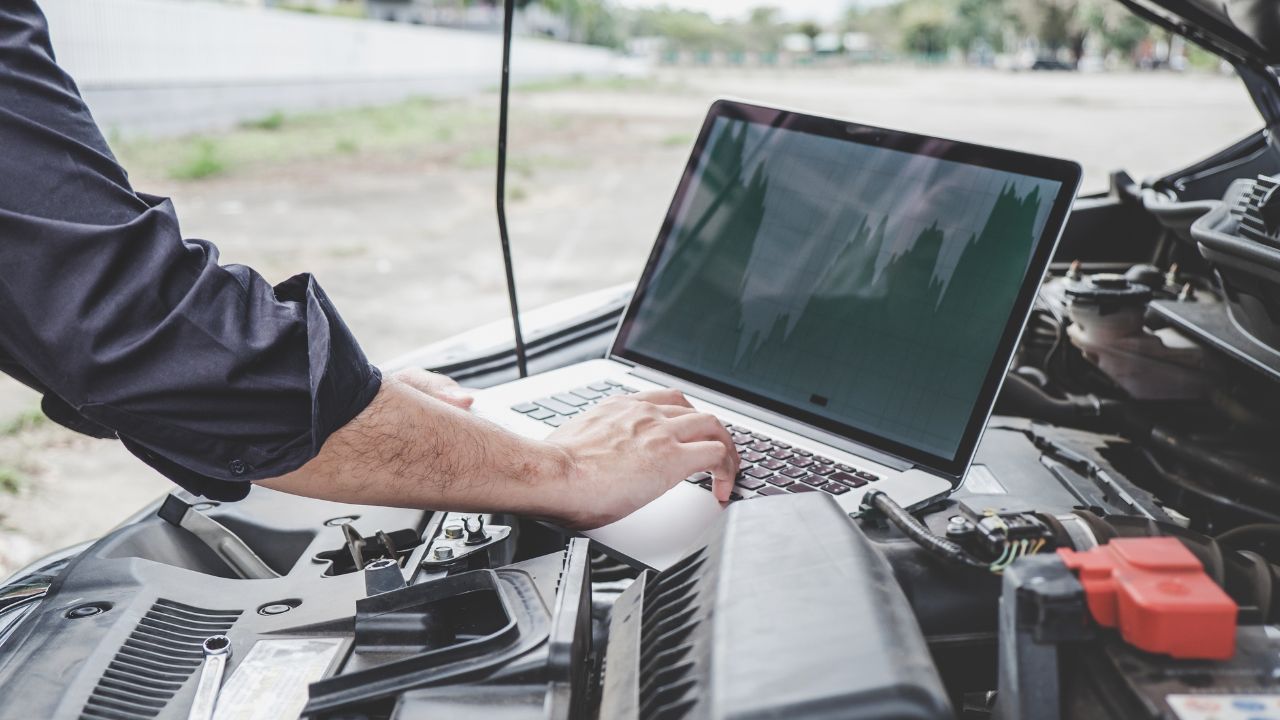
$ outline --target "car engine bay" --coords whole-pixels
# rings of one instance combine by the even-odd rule
[[[1140,186],[1118,173],[1108,194],[1082,198],[1035,306],[973,466],[960,492],[913,515],[869,498],[853,520],[820,493],[735,503],[679,564],[659,573],[629,566],[584,540],[529,518],[344,505],[255,490],[242,503],[218,504],[176,492],[106,536],[21,573],[0,591],[0,684],[4,717],[185,718],[205,659],[204,638],[225,634],[231,650],[215,717],[426,718],[457,714],[489,718],[865,717],[870,718],[1206,718],[1233,706],[1270,718],[1280,707],[1280,473],[1280,207],[1274,153],[1260,136],[1228,149],[1211,167]],[[618,309],[607,306],[530,339],[535,369],[599,354]],[[496,383],[509,369],[484,353],[476,362],[437,367],[474,386]],[[1119,615],[1106,621],[1106,601],[1119,597]]]

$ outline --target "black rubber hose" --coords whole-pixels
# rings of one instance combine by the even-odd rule
[[[1221,544],[1237,545],[1248,538],[1272,539],[1280,543],[1280,524],[1250,524],[1237,527],[1217,535],[1214,539]]]
[[[1011,373],[1006,376],[995,410],[999,413],[1044,420],[1052,423],[1076,427],[1098,424],[1102,409],[1102,402],[1091,396],[1083,397],[1055,398],[1021,375]]]
[[[1197,468],[1211,475],[1228,478],[1240,488],[1249,490],[1274,502],[1280,502],[1280,472],[1275,480],[1268,477],[1260,470],[1244,462],[1206,450],[1160,427],[1152,427],[1147,438],[1156,447],[1163,450],[1186,464]]]
[[[862,501],[863,506],[872,508],[878,511],[909,538],[926,550],[944,560],[986,570],[990,570],[990,563],[975,558],[954,542],[934,534],[923,524],[881,490],[871,490],[866,493]]]
[[[1015,374],[1008,374],[997,407],[998,411],[1072,427],[1094,430],[1104,427],[1116,429],[1140,444],[1146,444],[1210,475],[1233,483],[1237,489],[1246,490],[1280,503],[1280,472],[1275,480],[1248,463],[1216,453],[1169,430],[1155,425],[1128,404],[1089,396],[1052,397],[1028,380]]]

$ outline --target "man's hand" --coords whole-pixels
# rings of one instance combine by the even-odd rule
[[[564,425],[546,439],[564,450],[570,458],[567,494],[558,513],[560,522],[575,528],[592,528],[613,522],[653,500],[689,475],[706,470],[714,473],[714,497],[727,503],[740,460],[730,435],[716,417],[696,411],[678,390],[660,390],[608,398],[583,416]]]
[[[730,436],[714,417],[695,411],[678,391],[665,390],[611,398],[542,441],[521,437],[465,411],[473,399],[449,378],[421,371],[401,371],[385,379],[375,400],[349,423],[331,435],[317,456],[294,472],[259,483],[280,491],[341,502],[468,512],[510,512],[548,518],[582,530],[612,522],[648,503],[688,476],[701,470],[714,472],[716,498],[727,500],[739,462]]]

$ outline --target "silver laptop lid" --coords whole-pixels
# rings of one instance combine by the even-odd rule
[[[1081,170],[1075,163],[721,100],[711,108],[612,349],[612,355],[763,408],[958,480],[970,461],[1076,192]]]

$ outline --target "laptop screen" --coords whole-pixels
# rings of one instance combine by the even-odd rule
[[[1003,374],[1027,310],[1017,307],[1020,294],[1039,283],[1079,176],[1075,165],[1045,159],[1056,172],[1036,172],[1035,157],[955,143],[731,103],[718,103],[708,119],[650,262],[615,343],[614,353],[950,473],[961,474],[973,451],[964,442],[977,414],[979,432],[994,399],[994,387],[983,405],[983,389]]]

